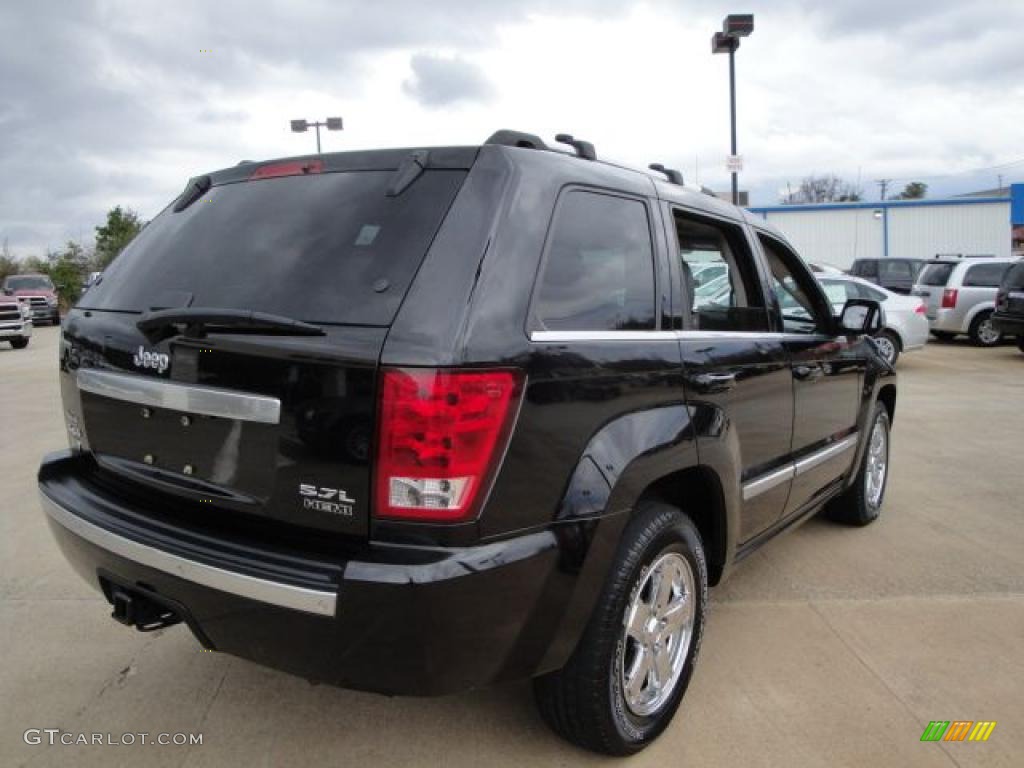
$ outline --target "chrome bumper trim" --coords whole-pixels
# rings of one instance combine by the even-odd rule
[[[77,536],[106,551],[140,564],[200,585],[260,602],[294,610],[326,616],[334,616],[336,611],[337,593],[310,589],[262,579],[209,565],[175,555],[114,533],[81,518],[56,503],[40,490],[42,507],[50,519]]]
[[[281,405],[279,399],[267,396],[172,381],[150,377],[84,368],[78,370],[76,379],[80,390],[105,397],[143,405],[236,420],[272,424],[279,424]]]

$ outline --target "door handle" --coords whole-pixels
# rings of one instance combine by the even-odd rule
[[[706,394],[725,392],[734,388],[736,384],[736,373],[703,373],[694,375],[689,378],[690,383],[700,392]]]
[[[817,364],[812,365],[798,365],[793,367],[793,374],[796,379],[803,381],[814,381],[823,378],[825,373],[823,368]]]

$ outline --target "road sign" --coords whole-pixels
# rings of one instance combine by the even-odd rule
[[[737,173],[743,171],[743,159],[741,155],[729,155],[727,158],[727,170],[731,173]]]

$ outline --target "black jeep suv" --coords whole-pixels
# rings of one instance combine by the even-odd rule
[[[992,324],[995,329],[1007,335],[1015,335],[1019,349],[1024,353],[1024,259],[1016,263],[1005,272],[995,300],[995,310],[992,315]]]
[[[112,604],[114,618],[144,631],[184,621],[203,645],[324,682],[393,694],[442,694],[509,679],[533,677],[540,710],[556,731],[585,747],[618,755],[640,750],[667,726],[695,670],[712,585],[763,543],[823,508],[838,520],[863,526],[878,516],[885,489],[897,379],[867,336],[880,326],[878,303],[853,299],[836,318],[815,278],[784,238],[762,220],[669,178],[600,162],[587,142],[562,152],[527,134],[501,131],[481,146],[356,152],[243,164],[191,180],[179,198],[147,226],[66,317],[61,340],[60,377],[70,450],[46,457],[38,474],[43,506],[64,555]],[[729,289],[701,296],[691,274],[716,263]]]

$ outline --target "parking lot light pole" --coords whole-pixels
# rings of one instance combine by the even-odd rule
[[[729,57],[730,118],[731,126],[731,163],[737,162],[736,95],[735,90],[735,53],[739,46],[741,37],[749,36],[752,32],[754,27],[754,16],[750,14],[729,14],[723,22],[723,31],[714,33],[712,40],[712,54],[728,53]],[[732,201],[734,205],[738,205],[738,172],[734,167],[731,173],[731,181]]]
[[[304,119],[299,119],[291,120],[290,123],[292,132],[306,132],[311,125],[316,130],[317,154],[321,154],[320,128],[325,127],[329,130],[343,130],[342,117],[329,117],[323,122],[316,121],[310,122]]]

